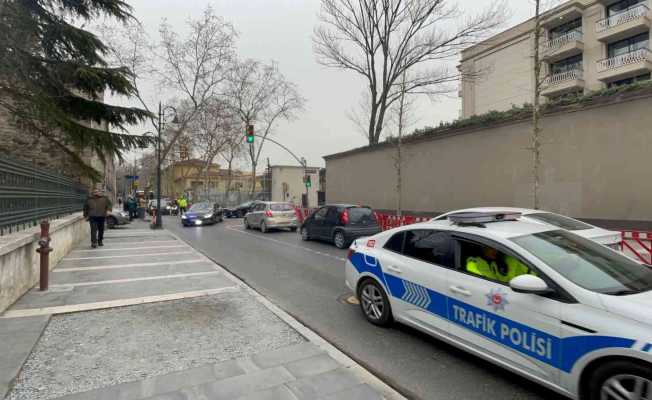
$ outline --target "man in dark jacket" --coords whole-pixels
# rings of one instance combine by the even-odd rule
[[[91,234],[91,244],[92,248],[96,248],[98,245],[103,247],[103,239],[105,222],[108,212],[112,209],[112,205],[109,199],[103,195],[101,191],[96,188],[88,199],[84,207],[84,217],[90,222]]]

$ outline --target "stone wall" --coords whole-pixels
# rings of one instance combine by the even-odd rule
[[[13,234],[0,237],[0,315],[25,293],[39,282],[40,261],[39,254],[37,253],[40,228],[36,227]],[[89,225],[79,213],[61,219],[52,221],[50,229],[51,235],[51,242],[50,247],[54,249],[50,254],[50,265],[51,269],[80,241],[89,237]]]
[[[541,208],[596,222],[602,225],[615,228],[652,229],[652,185],[650,177],[652,153],[652,96],[647,94],[639,97],[613,99],[612,103],[576,108],[547,115],[542,119],[541,187],[540,192]],[[485,127],[461,129],[408,139],[404,145],[403,182],[403,209],[409,212],[433,213],[475,206],[511,206],[532,208],[533,204],[533,156],[529,149],[532,129],[529,120]],[[393,210],[396,206],[396,171],[394,165],[395,145],[383,144],[371,148],[367,147],[325,157],[328,183],[327,202],[362,203],[378,209]]]

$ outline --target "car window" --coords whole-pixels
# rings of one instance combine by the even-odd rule
[[[556,214],[550,213],[535,213],[531,214],[528,214],[524,217],[545,223],[564,229],[572,231],[581,230],[593,229],[594,227],[590,225],[572,218]]]
[[[375,217],[372,210],[366,207],[352,207],[347,209],[349,216],[349,220],[351,224],[362,223],[375,222]]]
[[[271,204],[270,209],[271,207],[271,211],[290,211],[294,210],[293,206],[287,203],[281,203],[279,204]]]
[[[418,259],[422,261],[450,268],[454,268],[454,259],[452,249],[450,236],[445,232],[430,230],[410,230],[405,232],[404,244],[402,253],[406,256]]]
[[[387,242],[384,247],[385,249],[398,253],[402,253],[403,248],[403,244],[404,232],[400,232],[392,236]]]
[[[491,246],[464,239],[457,239],[460,263],[459,268],[463,272],[492,281],[506,285],[515,277],[526,274],[539,275],[534,271],[522,259],[515,257]]]
[[[340,213],[338,209],[335,207],[330,207],[326,215],[326,220],[332,223],[336,223],[338,222],[340,217]]]
[[[581,237],[565,230],[556,230],[513,238],[512,240],[570,281],[586,289],[605,294],[618,295],[623,295],[643,292],[652,290],[652,268],[644,266],[595,242]]]
[[[325,219],[329,209],[329,207],[325,207],[320,209],[315,213],[315,220],[323,220]]]

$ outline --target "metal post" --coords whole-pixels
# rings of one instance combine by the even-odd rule
[[[160,101],[159,103],[158,129],[157,152],[157,197],[156,218],[155,229],[162,229],[162,222],[161,201],[161,139],[163,114],[162,105]]]
[[[39,248],[36,250],[40,255],[40,290],[44,291],[48,290],[49,282],[49,254],[53,249],[49,247],[50,241],[49,231],[50,225],[47,220],[43,220],[40,225],[41,229],[39,244]]]

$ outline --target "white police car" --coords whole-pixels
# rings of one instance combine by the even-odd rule
[[[521,220],[520,214],[484,213],[465,213],[452,216],[448,219],[400,227],[368,238],[358,239],[351,245],[346,264],[346,285],[357,293],[365,317],[374,325],[387,325],[394,320],[415,327],[551,388],[572,398],[595,400],[652,399],[652,269],[603,246],[568,231]],[[505,269],[517,262],[528,271],[506,282],[497,277],[510,275]],[[489,276],[470,271],[469,260],[485,259]]]

